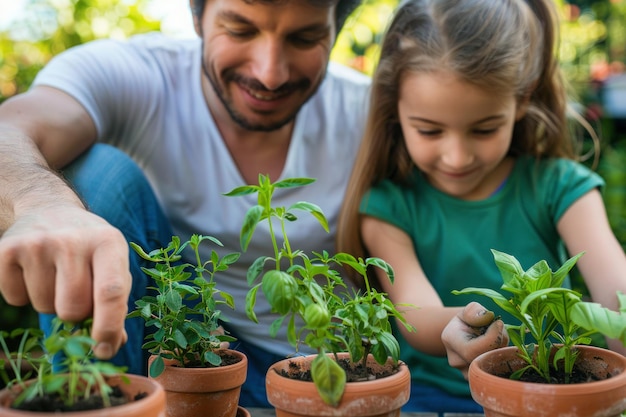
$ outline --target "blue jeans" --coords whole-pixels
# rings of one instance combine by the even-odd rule
[[[409,401],[401,410],[405,412],[428,412],[437,413],[441,416],[445,413],[471,413],[482,414],[484,409],[470,397],[461,397],[452,395],[438,388],[432,386],[416,384],[412,381],[411,388],[411,393]]]
[[[63,174],[83,200],[90,211],[102,217],[122,232],[128,242],[134,242],[147,250],[165,247],[170,242],[172,235],[171,225],[162,211],[151,187],[141,170],[130,157],[112,146],[101,144],[96,144],[77,159],[64,170]],[[283,358],[249,345],[240,340],[231,344],[233,348],[244,352],[248,358],[248,374],[246,382],[242,388],[240,404],[245,407],[270,407],[265,395],[265,373],[272,363]],[[125,325],[128,341],[111,361],[116,364],[127,367],[129,373],[147,375],[147,359],[149,354],[141,348],[144,342],[146,330],[144,320],[140,318],[126,319]],[[135,310],[135,301],[144,296],[151,283],[141,267],[152,267],[130,249],[130,270],[133,281],[128,306],[129,311]],[[48,314],[40,314],[40,325],[44,331],[50,330],[53,316]],[[232,333],[236,338],[236,329],[228,329]]]

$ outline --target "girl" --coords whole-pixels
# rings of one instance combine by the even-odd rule
[[[626,257],[609,226],[599,190],[604,180],[577,162],[566,119],[566,95],[555,55],[556,23],[554,7],[550,0],[405,0],[396,12],[383,42],[379,65],[373,79],[370,117],[348,188],[338,230],[338,249],[355,255],[382,257],[395,269],[395,284],[381,278],[379,283],[394,303],[407,303],[418,307],[406,311],[406,317],[418,330],[410,334],[401,325],[398,331],[403,359],[410,367],[414,385],[408,411],[461,412],[482,411],[471,399],[468,385],[461,372],[449,366],[441,334],[449,321],[455,330],[463,326],[458,317],[486,309],[474,303],[467,312],[462,308],[473,299],[452,295],[450,291],[471,286],[500,288],[501,278],[489,249],[493,248],[516,256],[525,268],[544,258],[554,270],[569,255],[586,252],[577,265],[594,300],[610,308],[617,309],[616,290],[626,291]],[[465,366],[478,352],[468,328],[452,337],[450,351],[465,357]],[[487,333],[479,350],[498,347],[508,342],[500,320]],[[624,352],[623,346],[609,340],[610,348]],[[495,306],[484,304],[491,311]]]

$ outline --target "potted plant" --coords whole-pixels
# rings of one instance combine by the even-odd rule
[[[211,250],[210,260],[201,259],[200,246],[205,241],[221,247],[221,242],[213,237],[194,234],[189,240],[182,242],[178,236],[173,236],[167,247],[146,252],[135,243],[131,243],[132,248],[144,259],[155,264],[150,268],[144,267],[143,271],[154,281],[155,287],[149,288],[149,293],[136,302],[136,308],[128,317],[143,317],[146,326],[155,329],[146,335],[147,342],[142,346],[151,353],[149,361],[149,376],[164,385],[167,401],[167,415],[173,417],[197,417],[210,409],[214,417],[232,417],[246,412],[238,405],[241,388],[247,373],[247,358],[243,353],[223,347],[223,343],[231,342],[235,339],[221,331],[220,323],[223,319],[220,308],[223,304],[234,309],[234,301],[231,295],[216,288],[215,274],[225,270],[240,257],[238,253],[228,254],[220,257],[215,250]],[[186,247],[190,249],[195,260],[194,264],[182,262],[182,254]]]
[[[501,290],[509,295],[485,288],[468,288],[454,293],[461,294],[477,294],[489,297],[500,307],[518,320],[519,324],[506,326],[513,346],[486,352],[471,362],[468,376],[472,396],[484,408],[486,416],[619,416],[626,408],[626,357],[606,349],[590,346],[592,334],[598,332],[608,337],[626,341],[626,298],[620,293],[621,312],[611,311],[596,303],[582,301],[580,293],[562,287],[563,281],[582,253],[568,260],[554,273],[545,261],[540,261],[525,271],[515,257],[492,249],[496,264],[503,278]]]
[[[358,259],[346,253],[339,253],[331,256],[327,251],[308,253],[292,247],[286,232],[286,223],[297,220],[296,211],[302,211],[315,217],[325,230],[329,230],[327,221],[320,207],[308,202],[298,202],[288,207],[273,207],[272,197],[276,189],[304,186],[315,180],[307,178],[292,178],[272,183],[267,176],[259,175],[259,184],[238,187],[225,195],[242,196],[256,193],[258,204],[248,209],[240,235],[240,246],[246,251],[258,224],[267,221],[274,254],[257,258],[248,270],[247,279],[250,286],[246,301],[246,311],[250,319],[256,321],[255,307],[258,290],[262,291],[272,309],[278,316],[270,328],[270,334],[274,337],[281,326],[286,325],[288,339],[298,352],[301,345],[307,345],[316,354],[287,359],[277,363],[268,370],[266,384],[268,400],[276,409],[277,416],[290,415],[397,416],[410,395],[410,375],[407,367],[399,359],[399,346],[391,330],[390,319],[394,318],[410,328],[402,315],[384,293],[379,292],[369,284],[368,271],[370,267],[381,268],[393,281],[393,271],[390,265],[378,258]],[[363,277],[364,289],[349,291],[339,271],[345,267],[353,268]],[[348,376],[356,373],[357,383]],[[387,376],[378,380],[378,374]],[[307,375],[306,380],[298,380]]]
[[[144,376],[124,374],[124,369],[107,362],[94,360],[93,349],[95,342],[90,336],[90,321],[77,325],[56,320],[51,335],[44,336],[42,330],[17,328],[11,332],[0,332],[0,342],[6,363],[12,372],[10,378],[3,365],[0,372],[6,386],[0,393],[0,415],[10,417],[21,417],[70,412],[75,416],[96,417],[112,416],[149,417],[162,417],[165,410],[165,396],[162,386]],[[9,351],[8,340],[17,340],[16,351]]]

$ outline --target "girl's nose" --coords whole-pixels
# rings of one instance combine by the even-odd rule
[[[460,169],[469,165],[473,162],[473,153],[471,147],[463,138],[452,138],[447,141],[446,140],[443,146],[442,159],[445,164],[451,168]]]

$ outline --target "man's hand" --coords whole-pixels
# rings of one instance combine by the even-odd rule
[[[124,324],[132,281],[129,270],[128,244],[121,232],[96,215],[76,206],[64,205],[33,210],[17,219],[0,238],[0,291],[9,304],[19,306],[31,303],[34,309],[43,313],[56,313],[61,319],[74,322],[93,316],[92,336],[98,343],[95,349],[96,356],[103,359],[111,358],[127,339]]]
[[[442,332],[442,340],[447,352],[448,361],[451,366],[460,370],[467,379],[469,366],[473,359],[487,351],[506,346],[509,340],[504,324],[500,319],[494,320],[494,313],[486,309],[478,303],[472,302],[465,307],[459,314],[452,319]]]

